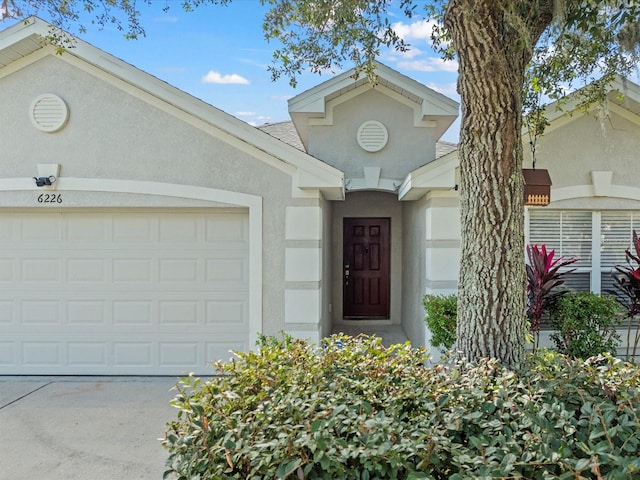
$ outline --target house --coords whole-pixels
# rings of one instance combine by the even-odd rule
[[[210,373],[212,361],[229,358],[229,350],[249,350],[260,335],[284,332],[317,342],[340,325],[384,324],[401,326],[414,344],[428,343],[421,298],[425,292],[448,293],[456,291],[460,236],[456,147],[438,140],[458,115],[458,103],[381,64],[377,86],[347,71],[288,101],[292,122],[255,128],[82,41],[60,55],[40,38],[49,31],[46,22],[31,18],[0,33],[0,332],[0,374],[155,374]],[[603,285],[594,278],[607,268],[604,244],[600,232],[614,216],[621,240],[640,219],[640,192],[634,155],[640,150],[639,87],[629,84],[627,101],[611,100],[609,124],[596,123],[587,115],[558,115],[539,145],[537,167],[550,169],[553,185],[551,206],[527,210],[528,240],[557,246],[562,254],[585,253],[576,280],[589,278],[591,288]]]

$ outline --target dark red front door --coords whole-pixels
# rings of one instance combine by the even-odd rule
[[[389,295],[390,251],[390,218],[344,218],[344,248],[343,269],[344,299],[343,317],[348,318],[389,318]]]

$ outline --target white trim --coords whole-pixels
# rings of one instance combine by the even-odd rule
[[[398,190],[398,196],[399,200],[415,200],[422,197],[428,192],[434,190],[450,190],[455,188],[456,182],[456,169],[459,163],[459,159],[456,151],[439,158],[409,173],[400,186]]]
[[[553,202],[577,198],[592,197],[596,197],[595,189],[593,184],[585,184],[566,187],[554,188],[551,189],[551,196],[552,202],[550,206],[553,207]],[[608,197],[636,200],[640,201],[640,187],[617,185],[611,184],[608,191]]]
[[[347,180],[346,191],[350,192],[364,190],[370,190],[374,189],[379,191],[396,192],[401,183],[400,179],[379,178],[375,187],[372,187],[367,178],[351,178]]]
[[[430,115],[426,110],[425,104],[430,105],[425,101],[421,104],[417,103],[386,86],[380,84],[373,87],[368,83],[360,86],[326,102],[323,117],[310,117],[308,121],[308,125],[313,126],[331,126],[334,122],[334,109],[338,106],[359,96],[370,91],[377,91],[406,106],[414,111],[413,120],[414,127],[437,128],[437,121],[424,119]]]
[[[77,191],[127,193],[165,196],[224,203],[234,205],[248,207],[249,213],[249,345],[255,345],[262,330],[263,323],[262,316],[262,253],[263,249],[262,228],[262,198],[258,196],[210,188],[185,185],[143,181],[63,177],[57,180],[57,191]],[[0,192],[7,191],[38,190],[32,178],[5,178],[0,180]]]
[[[601,211],[592,211],[592,240],[591,263],[591,279],[590,288],[592,292],[601,292],[601,273],[600,275],[601,266]]]
[[[376,70],[376,75],[381,79],[416,97],[421,98],[433,111],[430,115],[450,115],[457,118],[459,105],[457,102],[409,77],[402,74],[377,61]],[[350,87],[359,80],[355,78],[356,73],[355,69],[351,69],[288,100],[290,113],[299,113],[324,114],[325,99],[334,93]],[[368,88],[372,88],[369,82],[364,81]],[[379,88],[382,84],[378,83],[375,88]]]

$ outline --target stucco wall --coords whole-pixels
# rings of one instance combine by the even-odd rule
[[[400,324],[402,316],[401,290],[402,282],[402,251],[403,243],[402,220],[402,203],[398,201],[396,195],[388,193],[367,191],[348,193],[344,202],[333,202],[333,219],[332,223],[333,233],[332,251],[333,255],[332,268],[333,266],[332,278],[333,318],[334,324],[344,323],[343,314],[342,268],[343,254],[343,218],[348,217],[391,217],[390,314],[390,322],[394,324]]]
[[[284,327],[284,241],[285,207],[291,203],[291,178],[289,174],[267,165],[249,154],[168,113],[172,107],[158,108],[142,100],[146,96],[127,85],[130,94],[98,77],[104,74],[91,66],[85,71],[59,57],[47,56],[21,69],[0,79],[0,136],[2,143],[0,162],[0,175],[5,178],[29,178],[37,174],[37,163],[61,163],[60,177],[135,180],[190,185],[241,192],[263,197],[263,253],[263,298],[263,331],[268,334],[277,332]],[[65,206],[167,206],[190,207],[217,206],[206,202],[181,199],[153,198],[134,195],[65,191]],[[64,99],[70,110],[69,124],[60,132],[51,134],[40,132],[31,124],[28,113],[31,102],[42,93],[53,93]],[[36,191],[2,193],[2,207],[37,207]]]
[[[402,294],[402,310],[403,314],[402,323],[403,328],[413,346],[425,346],[425,336],[424,311],[422,300],[426,287],[425,257],[426,201],[424,196],[421,200],[403,203],[403,262],[402,283],[403,287]]]
[[[382,167],[381,178],[404,179],[408,172],[432,160],[435,155],[435,137],[428,128],[414,127],[414,111],[407,106],[374,89],[336,106],[333,111],[333,124],[325,126],[311,126],[309,136],[309,153],[344,171],[346,179],[353,178],[364,178],[363,167]],[[365,151],[358,145],[356,136],[359,127],[367,120],[375,120],[384,124],[388,131],[389,137],[387,145],[380,151],[372,153]]]
[[[322,294],[321,317],[322,320],[321,325],[322,330],[321,334],[323,337],[331,334],[333,323],[332,284],[333,272],[333,249],[332,245],[334,233],[333,222],[333,202],[321,200],[322,212],[322,230],[323,236],[321,248],[322,250],[322,277],[321,284]]]

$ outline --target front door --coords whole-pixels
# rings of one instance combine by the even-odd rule
[[[390,218],[344,218],[343,299],[343,317],[348,318],[389,318],[390,294]]]

